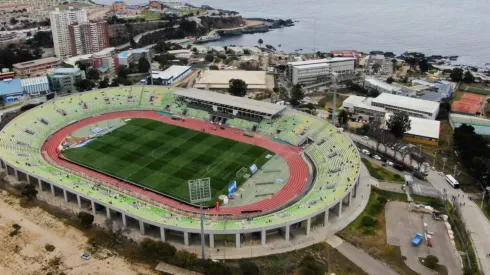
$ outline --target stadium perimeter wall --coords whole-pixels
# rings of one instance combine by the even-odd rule
[[[100,206],[105,207],[107,218],[111,218],[114,211],[120,214],[122,218],[123,226],[128,226],[127,218],[129,217],[139,222],[140,233],[144,236],[147,225],[151,225],[160,229],[160,238],[163,242],[167,240],[166,235],[167,230],[172,230],[183,233],[184,243],[187,247],[189,244],[189,234],[200,234],[200,228],[188,228],[151,220],[134,214],[79,191],[60,184],[50,179],[42,177],[27,171],[18,165],[10,162],[1,157],[0,160],[1,167],[5,170],[8,175],[14,176],[17,180],[35,184],[39,187],[39,191],[44,191],[46,185],[49,186],[49,190],[53,196],[56,196],[56,188],[62,191],[64,199],[67,203],[70,195],[76,196],[79,208],[82,209],[82,199],[90,202],[93,214],[97,214],[96,209]],[[299,223],[306,222],[306,236],[310,235],[311,224],[312,218],[317,217],[323,220],[323,227],[328,226],[330,213],[341,217],[343,205],[349,205],[356,195],[357,189],[360,183],[358,174],[353,185],[346,189],[343,195],[323,208],[316,211],[308,215],[298,217],[288,221],[259,227],[255,227],[236,229],[215,229],[205,228],[204,233],[209,239],[209,247],[214,249],[214,235],[236,235],[236,247],[241,248],[240,234],[253,233],[261,233],[261,245],[267,246],[267,231],[279,229],[285,233],[284,238],[289,241],[291,226]],[[59,127],[55,132],[77,121],[71,121]],[[120,111],[108,111],[91,115],[96,116],[111,113]],[[44,142],[50,137],[48,135]],[[143,109],[138,109],[138,111],[143,111]],[[14,120],[8,124],[15,122],[15,118]]]

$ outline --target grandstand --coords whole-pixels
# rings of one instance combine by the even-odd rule
[[[21,180],[36,184],[40,190],[63,196],[66,202],[76,202],[80,208],[89,203],[94,214],[104,208],[108,218],[120,218],[125,226],[129,226],[129,219],[136,220],[143,235],[150,227],[159,229],[161,239],[165,241],[168,235],[180,232],[184,244],[188,245],[192,234],[200,234],[198,208],[178,202],[172,199],[64,160],[59,155],[60,145],[66,143],[66,137],[81,128],[111,119],[132,118],[145,118],[197,130],[210,126],[210,121],[220,122],[224,129],[216,130],[212,134],[263,147],[284,159],[288,166],[289,178],[282,188],[269,199],[235,207],[215,208],[206,209],[205,233],[210,247],[214,247],[214,235],[235,235],[236,247],[241,247],[241,239],[245,234],[260,233],[262,246],[267,244],[266,233],[281,230],[288,241],[291,229],[304,221],[307,225],[305,235],[309,234],[313,220],[320,220],[324,226],[328,225],[329,213],[342,214],[343,203],[348,204],[356,192],[359,181],[360,159],[356,148],[350,140],[333,126],[318,118],[276,105],[223,95],[209,94],[210,98],[206,99],[209,92],[194,89],[176,90],[158,86],[134,86],[93,91],[57,98],[21,114],[9,123],[0,133],[0,154],[1,164],[8,174]],[[245,136],[242,130],[261,134],[253,137]]]

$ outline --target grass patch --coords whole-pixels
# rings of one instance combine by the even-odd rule
[[[64,150],[63,155],[72,161],[81,165],[168,195],[189,203],[188,186],[188,179],[209,177],[211,181],[211,192],[215,199],[210,201],[210,205],[213,205],[218,196],[226,193],[227,186],[235,179],[238,185],[244,183],[245,178],[236,178],[236,173],[243,167],[247,168],[254,164],[260,168],[269,160],[266,156],[275,154],[261,147],[236,141],[181,127],[147,119],[133,119],[125,125],[109,133],[82,147]]]
[[[415,275],[417,273],[410,269],[404,262],[405,258],[401,253],[400,247],[387,244],[386,229],[386,223],[384,211],[386,201],[406,201],[408,197],[404,194],[386,191],[373,187],[370,195],[369,200],[365,209],[358,218],[341,231],[338,235],[353,244],[361,248],[375,257],[387,263],[400,274]],[[412,198],[418,203],[422,203],[430,205],[434,207],[440,207],[445,205],[441,201],[431,198],[416,196]],[[375,226],[370,226],[369,221],[366,225],[366,217],[370,217],[376,221]]]
[[[403,177],[400,175],[396,173],[390,171],[384,168],[383,167],[371,162],[365,158],[361,158],[362,162],[364,163],[368,170],[371,176],[379,180],[394,182],[403,183],[404,181]]]

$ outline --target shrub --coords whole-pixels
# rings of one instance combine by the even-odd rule
[[[49,252],[51,252],[55,250],[55,246],[54,246],[50,244],[46,244],[45,246],[45,250]]]
[[[94,220],[94,216],[93,215],[86,212],[79,212],[78,215],[78,217],[82,226],[86,227],[90,227],[92,224]]]
[[[21,187],[21,195],[27,198],[27,200],[31,201],[35,199],[37,196],[38,192],[34,184],[26,184]]]
[[[437,267],[439,260],[436,256],[432,255],[428,255],[425,260],[425,263],[429,268],[434,269]]]
[[[214,58],[215,57],[211,54],[209,54],[205,56],[205,61],[209,62],[213,62]]]
[[[145,238],[141,243],[141,251],[144,256],[150,259],[159,260],[165,260],[175,255],[176,253],[176,248],[173,246],[167,243],[152,240],[148,238]]]
[[[376,220],[370,216],[363,216],[361,221],[363,226],[366,227],[372,227],[376,226],[377,222],[377,220]]]
[[[401,179],[402,178],[399,174],[395,174],[394,177],[396,179]]]
[[[388,201],[386,197],[380,196],[377,198],[377,200],[380,204],[385,205],[387,202]]]
[[[241,261],[240,264],[241,275],[253,275],[260,274],[260,272],[259,268],[255,263],[248,261]]]
[[[383,209],[383,205],[379,202],[378,201],[372,205],[369,209],[368,213],[373,216],[379,214]]]

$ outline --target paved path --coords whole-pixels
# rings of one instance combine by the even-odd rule
[[[330,245],[337,249],[339,252],[366,272],[371,275],[381,275],[379,274],[388,275],[396,275],[399,274],[381,262],[372,257],[368,254],[362,250],[357,248],[349,243],[344,241],[337,236],[333,236],[326,240]]]
[[[488,255],[490,254],[490,223],[486,217],[476,204],[468,199],[468,195],[459,189],[454,189],[445,181],[445,177],[440,175],[435,171],[430,170],[427,178],[432,185],[443,194],[446,193],[450,202],[461,211],[463,220],[470,235],[477,258],[480,264],[480,270],[485,274],[490,275],[490,263]],[[349,133],[349,137],[353,140],[374,149],[376,145],[374,141],[370,140],[363,140],[361,136]],[[392,149],[387,148],[387,154],[393,156],[394,153]],[[379,150],[384,153],[385,150],[384,145],[380,145]],[[398,152],[397,157],[398,161],[402,161],[400,154]],[[405,163],[409,164],[407,157]]]

